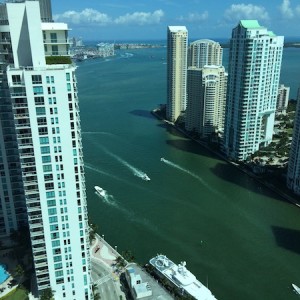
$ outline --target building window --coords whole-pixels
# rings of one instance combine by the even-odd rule
[[[52,48],[52,55],[58,55],[58,46],[57,45],[53,45]]]
[[[42,146],[41,149],[41,154],[45,154],[50,153],[50,147],[48,146]]]
[[[49,138],[47,137],[42,137],[38,138],[40,139],[40,144],[49,144]]]
[[[51,43],[57,43],[57,33],[50,33]]]
[[[43,88],[42,86],[34,86],[33,89],[33,94],[36,95],[40,95],[44,93]]]
[[[42,84],[42,76],[40,75],[32,75],[32,84]]]
[[[17,85],[15,84],[21,84],[21,79],[20,75],[12,75],[12,80],[13,84]]]

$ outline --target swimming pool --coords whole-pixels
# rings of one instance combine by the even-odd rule
[[[2,265],[4,264],[0,265],[0,284],[4,282],[9,276],[9,275],[6,270],[6,265]]]

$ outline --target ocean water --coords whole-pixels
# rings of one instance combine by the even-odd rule
[[[142,265],[158,253],[163,253],[175,262],[186,261],[188,269],[194,273],[200,281],[209,283],[209,287],[218,299],[238,299],[249,300],[257,299],[288,300],[296,297],[291,288],[291,282],[300,285],[299,271],[300,257],[300,210],[257,183],[239,171],[188,140],[152,116],[150,110],[166,102],[166,48],[132,50],[120,52],[114,58],[88,60],[78,64],[77,73],[80,103],[89,215],[92,221],[98,224],[99,231],[112,246],[117,245],[119,251],[130,249]],[[282,78],[295,91],[298,84],[296,72],[300,49],[286,48],[284,54]],[[94,189],[95,184],[106,190],[108,197],[101,198],[96,195]],[[148,182],[142,179],[142,174],[146,174],[152,179]]]

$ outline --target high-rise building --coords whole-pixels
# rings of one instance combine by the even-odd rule
[[[226,106],[224,137],[224,150],[227,156],[234,160],[241,161],[245,160],[262,146],[268,145],[272,140],[280,73],[284,38],[281,36],[277,36],[272,32],[263,27],[255,20],[241,20],[237,26],[233,29],[230,44],[227,97]]]
[[[201,137],[210,135],[210,134],[223,129],[224,121],[224,108],[226,96],[227,78],[227,74],[223,66],[206,65],[203,68],[189,67],[187,77],[187,104],[185,124],[185,130],[197,132]]]
[[[72,64],[69,54],[68,25],[63,23],[42,22],[39,1],[13,1],[0,5],[1,18],[0,27],[0,188],[0,235],[7,236],[13,231],[25,226],[29,227],[38,293],[50,287],[54,292],[56,299],[91,299],[90,265],[88,223],[80,122],[75,71],[76,67]]]
[[[180,115],[180,113],[186,109],[186,85],[187,63],[187,54],[188,36],[188,32],[185,26],[168,26],[167,39],[167,99],[166,116],[169,121],[174,122],[177,120]]]
[[[281,113],[285,113],[288,106],[289,95],[290,91],[290,87],[287,87],[282,84],[279,86],[277,98],[276,112]]]
[[[300,102],[298,97],[296,113],[295,117],[292,141],[289,157],[288,167],[287,178],[287,185],[289,189],[293,190],[296,194],[300,195]]]
[[[206,39],[203,39],[192,42],[189,46],[188,49],[188,67],[193,67],[202,68],[206,65],[212,65],[221,66],[222,64],[223,50],[219,43],[212,40]]]

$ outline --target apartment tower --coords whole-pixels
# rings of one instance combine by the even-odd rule
[[[206,39],[201,39],[190,44],[188,52],[187,90],[187,107],[185,117],[185,127],[187,131],[198,133],[201,137],[205,137],[217,131],[223,131],[224,123],[224,115],[226,95],[227,79],[227,74],[224,67],[222,65],[222,58],[223,50],[219,43]]]
[[[290,87],[287,87],[282,84],[279,86],[277,99],[276,112],[279,113],[285,113],[288,106],[289,95],[290,91]]]
[[[224,151],[229,158],[238,161],[246,160],[247,158],[261,147],[267,146],[272,140],[280,73],[284,38],[281,36],[277,36],[272,32],[263,27],[255,20],[241,20],[237,26],[233,29],[230,44],[228,82],[224,135]]]
[[[193,42],[189,45],[188,50],[188,67],[191,67],[202,68],[206,65],[211,65],[222,66],[223,50],[219,43],[212,40],[206,39],[202,39]]]
[[[177,120],[180,115],[180,113],[186,109],[186,85],[187,63],[187,52],[188,36],[188,32],[185,26],[168,26],[167,37],[167,97],[166,116],[169,121],[174,122]]]
[[[297,106],[294,124],[293,135],[291,147],[289,157],[287,177],[287,184],[288,188],[292,190],[298,195],[300,195],[300,88],[298,89],[297,102]]]
[[[55,299],[92,299],[91,291],[88,223],[84,171],[75,67],[71,62],[69,52],[68,27],[65,23],[44,22],[52,20],[50,1],[40,1],[12,1],[0,5],[0,82],[1,86],[0,95],[1,99],[0,108],[0,173],[1,181],[0,232],[2,236],[8,236],[11,232],[25,226],[29,227],[37,286],[39,294],[48,287],[54,291]]]

